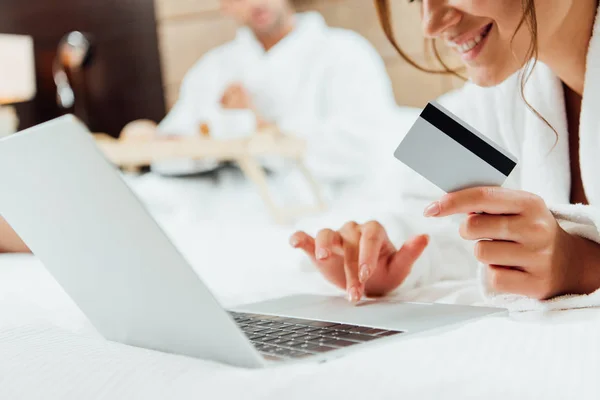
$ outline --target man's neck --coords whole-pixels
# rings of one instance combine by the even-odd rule
[[[272,48],[289,34],[292,32],[295,27],[295,18],[292,16],[290,16],[276,29],[274,31],[267,34],[259,34],[255,33],[256,38],[262,45],[266,52]]]
[[[581,96],[583,93],[585,78],[587,56],[589,44],[592,36],[595,18],[597,11],[598,1],[576,0],[567,17],[555,36],[550,39],[540,51],[539,57],[541,61],[547,64],[562,81],[566,85]]]

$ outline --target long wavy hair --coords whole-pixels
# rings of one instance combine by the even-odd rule
[[[550,127],[558,137],[558,134],[548,121],[536,110],[531,105],[525,97],[525,87],[532,74],[538,59],[538,25],[534,0],[521,0],[522,6],[522,17],[513,35],[513,42],[519,30],[525,27],[529,30],[532,39],[525,57],[522,63],[519,75],[521,96],[527,107]],[[402,50],[397,41],[394,34],[393,21],[391,7],[391,0],[374,0],[381,26],[387,38],[398,53],[407,63],[421,71],[433,74],[447,74],[454,75],[462,79],[466,79],[461,74],[462,68],[454,69],[449,67],[440,54],[435,39],[425,39],[432,42],[426,48],[432,49],[435,57],[441,66],[441,69],[434,69],[422,66],[416,62]]]

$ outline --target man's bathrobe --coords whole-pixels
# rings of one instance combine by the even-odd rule
[[[248,28],[241,28],[233,41],[211,51],[189,71],[182,86],[179,100],[159,127],[162,134],[197,135],[200,123],[208,123],[214,137],[228,137],[254,133],[257,120],[251,111],[223,111],[219,101],[227,87],[234,83],[240,83],[249,91],[259,112],[263,118],[278,125],[282,131],[306,139],[308,148],[305,163],[319,180],[345,182],[365,177],[373,157],[371,146],[392,129],[389,122],[394,116],[396,105],[389,77],[382,59],[366,39],[351,31],[328,27],[320,14],[312,12],[297,15],[296,28],[267,53]],[[154,171],[166,173],[193,173],[207,169],[207,162],[180,161],[154,164]],[[269,167],[278,163],[266,163]]]

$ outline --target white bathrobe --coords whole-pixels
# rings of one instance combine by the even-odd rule
[[[253,134],[256,127],[256,119],[251,111],[224,111],[219,104],[222,94],[229,85],[239,82],[249,91],[260,114],[267,120],[276,123],[283,132],[296,135],[307,140],[308,149],[306,164],[321,181],[345,181],[363,177],[372,156],[369,151],[376,135],[383,135],[389,125],[388,121],[396,106],[391,84],[382,60],[366,39],[351,31],[328,27],[319,13],[298,14],[295,29],[267,53],[248,28],[240,28],[235,40],[208,53],[188,73],[182,86],[179,101],[159,127],[163,134],[197,135],[200,122],[207,122],[215,137],[228,137]],[[206,162],[181,161],[154,164],[155,171],[166,173],[193,173],[207,168]]]
[[[526,97],[537,111],[546,118],[559,134],[557,144],[554,132],[532,112],[527,109],[520,95],[520,83],[516,75],[495,88],[482,88],[469,84],[461,91],[441,100],[447,108],[518,157],[518,166],[504,186],[536,193],[544,199],[564,229],[573,234],[579,235],[600,243],[600,179],[598,175],[600,168],[600,24],[597,20],[589,51],[580,125],[580,160],[584,187],[590,206],[570,205],[570,184],[569,143],[562,83],[546,65],[538,64],[526,88]],[[396,195],[387,194],[390,211],[384,216],[377,215],[398,243],[415,234],[432,233],[432,242],[399,291],[441,280],[474,278],[480,270],[483,288],[490,303],[516,310],[569,308],[600,305],[600,290],[590,296],[569,296],[541,302],[514,295],[497,295],[485,289],[485,269],[478,265],[473,255],[473,244],[462,240],[458,234],[458,220],[428,220],[420,216],[427,205],[444,194],[415,173],[394,160],[389,166],[393,171],[388,179],[397,190]]]

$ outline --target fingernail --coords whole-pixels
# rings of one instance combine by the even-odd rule
[[[329,252],[328,250],[323,248],[319,248],[316,253],[316,256],[318,260],[323,260],[329,257]]]
[[[440,207],[439,202],[435,202],[431,204],[425,209],[424,214],[425,217],[431,217],[436,216],[440,214]]]
[[[359,275],[359,279],[361,283],[365,283],[368,279],[370,274],[370,272],[369,268],[367,264],[363,264],[360,268]]]
[[[357,303],[360,299],[360,294],[357,288],[355,287],[353,287],[348,290],[348,300],[352,303]]]
[[[293,247],[297,247],[299,244],[299,242],[297,238],[293,237],[290,240],[290,245]]]

